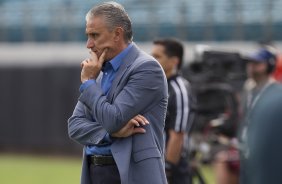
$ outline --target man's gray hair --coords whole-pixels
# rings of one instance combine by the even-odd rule
[[[124,30],[124,38],[126,42],[131,42],[133,38],[132,30],[131,21],[123,6],[115,2],[111,1],[112,2],[107,2],[97,6],[95,6],[87,13],[86,17],[86,21],[88,21],[95,16],[100,16],[104,17],[109,30],[111,31],[115,28],[118,27],[122,27]]]

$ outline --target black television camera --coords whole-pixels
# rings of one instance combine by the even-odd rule
[[[192,175],[199,180],[199,183],[204,184],[206,183],[203,178],[197,165],[199,161],[203,163],[209,163],[215,160],[217,153],[224,150],[228,153],[227,166],[237,173],[239,162],[237,147],[233,142],[235,136],[238,128],[239,116],[239,107],[238,96],[240,93],[247,77],[246,72],[246,63],[239,53],[234,52],[214,51],[205,51],[193,62],[183,70],[183,75],[190,81],[191,87],[190,93],[192,93],[192,100],[190,100],[190,122],[189,136],[190,140],[187,146],[189,154],[190,162],[197,164],[192,164],[191,171]]]
[[[191,105],[191,109],[193,113],[192,128],[190,131],[203,132],[208,130],[206,129],[212,130],[216,133],[219,133],[229,137],[234,136],[236,132],[239,114],[238,113],[238,95],[240,92],[247,77],[246,72],[246,63],[239,53],[235,52],[213,51],[204,51],[199,58],[186,67],[183,71],[184,76],[190,81],[191,85],[193,100]]]

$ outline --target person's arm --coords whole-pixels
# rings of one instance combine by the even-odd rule
[[[184,135],[186,135],[182,132],[177,132],[172,129],[170,129],[169,132],[169,139],[167,143],[166,151],[165,156],[165,168],[166,174],[168,181],[171,181],[172,178],[170,178],[174,175],[173,172],[174,172],[181,157],[182,147],[183,149]]]
[[[106,131],[100,124],[93,120],[93,119],[90,114],[86,115],[86,111],[85,107],[79,100],[74,110],[73,115],[69,118],[68,123],[68,133],[70,137],[71,138],[79,143],[83,145],[90,145],[99,144],[105,136],[107,132]]]
[[[107,135],[109,135],[103,127],[98,123],[91,118],[91,114],[87,116],[85,112],[86,112],[85,106],[79,102],[78,102],[75,108],[73,115],[69,118],[68,123],[68,132],[70,137],[74,140],[83,145],[93,145],[101,143]],[[146,118],[141,115],[137,115],[128,122],[126,124],[121,130],[110,135],[113,137],[127,137],[137,133],[145,133],[145,129],[141,127],[149,124],[149,123]],[[88,120],[91,119],[93,120]]]
[[[187,133],[187,128],[189,111],[189,107],[188,92],[185,82],[181,80],[177,79],[176,81],[171,81],[170,83],[171,87],[169,101],[168,105],[169,117],[166,122],[166,125],[168,129],[168,136],[167,134],[168,139],[167,141],[165,158],[166,162],[166,175],[170,181],[172,174],[180,160],[184,142],[184,138]]]
[[[115,99],[113,103],[109,102],[99,86],[95,83],[88,87],[81,95],[79,99],[80,102],[87,106],[97,121],[105,128],[107,132],[112,133],[119,131],[128,121],[138,114],[143,114],[148,111],[150,107],[152,107],[164,97],[165,89],[164,84],[166,84],[163,71],[157,62],[153,60],[151,61],[143,61],[139,61],[139,66],[135,67],[128,79],[127,83]]]
[[[177,165],[179,161],[181,156],[181,152],[183,147],[184,137],[185,133],[181,132],[177,132],[171,129],[170,131],[169,129],[169,139],[167,144],[166,153],[166,161],[167,161],[172,164]]]
[[[169,114],[169,118],[167,122],[167,126],[169,130],[168,133],[168,137],[169,137],[167,145],[166,154],[166,160],[173,164],[178,164],[181,155],[182,147],[183,149],[184,138],[187,132],[187,128],[189,112],[189,107],[188,88],[186,82],[179,77],[174,81],[170,82],[171,87],[169,101],[169,108],[168,106]]]

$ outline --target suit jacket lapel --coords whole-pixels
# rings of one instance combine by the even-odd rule
[[[128,68],[135,60],[139,51],[137,46],[133,43],[133,46],[129,52],[125,57],[122,64],[118,70],[117,74],[116,75],[114,80],[113,81],[112,85],[108,94],[108,98],[110,102],[112,102],[116,89],[122,77],[125,73]]]

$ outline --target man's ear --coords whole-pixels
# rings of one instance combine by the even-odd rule
[[[174,64],[174,65],[178,67],[179,63],[179,58],[175,56],[172,56],[171,59]]]
[[[119,27],[116,27],[114,30],[114,41],[120,41],[118,40],[123,39],[124,32],[123,28]]]

